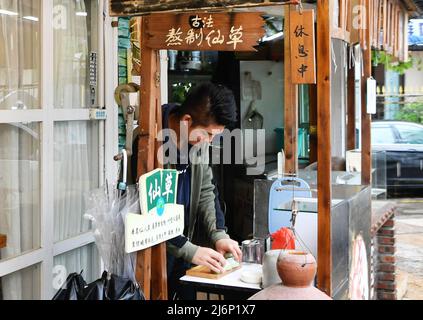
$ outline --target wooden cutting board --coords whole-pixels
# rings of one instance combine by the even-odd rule
[[[187,276],[190,276],[202,278],[212,279],[216,280],[221,278],[241,268],[241,266],[232,269],[223,273],[217,274],[212,272],[208,267],[202,266],[196,266],[196,267],[189,269],[186,273]]]

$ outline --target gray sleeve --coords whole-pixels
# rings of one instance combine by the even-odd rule
[[[167,248],[168,252],[177,258],[181,258],[190,263],[191,263],[195,254],[199,248],[199,246],[195,245],[192,243],[188,241],[180,248],[172,244],[168,241],[167,244]]]
[[[215,199],[214,189],[215,187],[212,182],[212,176],[213,178],[212,170],[208,164],[202,164],[203,175],[203,179],[201,183],[201,189],[199,205],[199,214],[206,231],[208,237],[214,245],[218,240],[224,239],[228,239],[229,237],[224,230],[218,230],[217,227]]]

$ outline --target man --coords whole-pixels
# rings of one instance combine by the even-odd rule
[[[185,207],[184,235],[168,241],[167,245],[169,298],[195,299],[194,292],[180,286],[179,279],[192,264],[205,266],[216,272],[223,272],[226,261],[224,257],[224,253],[231,253],[237,261],[241,261],[241,251],[237,242],[230,239],[224,229],[224,218],[218,201],[215,196],[215,188],[212,182],[212,171],[208,163],[200,160],[208,159],[205,146],[211,143],[214,137],[224,131],[225,127],[233,124],[236,120],[236,104],[232,92],[225,87],[209,83],[205,83],[193,88],[182,105],[163,105],[162,123],[165,134],[162,154],[166,160],[164,166],[178,170],[178,186],[177,203]],[[211,248],[194,244],[201,223],[206,236],[209,241]],[[172,154],[177,156],[172,158]]]

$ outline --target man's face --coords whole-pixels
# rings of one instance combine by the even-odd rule
[[[185,126],[183,132],[186,132],[188,135],[188,137],[184,137],[185,142],[188,140],[191,145],[195,145],[203,143],[207,143],[209,144],[214,140],[215,136],[220,134],[224,131],[225,127],[222,125],[215,124],[211,124],[207,126],[193,126],[193,121],[191,115],[185,115],[182,119],[181,126]]]

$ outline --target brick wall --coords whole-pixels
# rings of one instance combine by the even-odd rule
[[[396,266],[396,259],[395,255],[396,251],[395,226],[395,216],[392,216],[378,231],[376,235],[372,240],[372,259],[371,264],[372,268],[371,291],[373,299],[382,300],[397,300]]]

